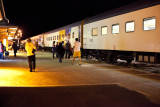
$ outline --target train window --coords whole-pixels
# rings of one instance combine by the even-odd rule
[[[52,39],[53,37],[53,40],[55,40],[53,35]]]
[[[93,28],[92,31],[92,36],[98,36],[98,28]]]
[[[74,38],[74,31],[72,34],[72,38]]]
[[[56,37],[55,35],[55,39],[56,41]]]
[[[107,33],[107,26],[103,26],[102,28],[101,26],[101,31],[102,35],[106,35]]]
[[[64,39],[64,33],[62,36],[62,39]]]
[[[51,36],[51,40],[52,42],[52,38]]]
[[[150,30],[154,30],[155,29],[156,21],[155,17],[150,17],[152,18],[147,18],[143,19],[143,30],[145,31]]]
[[[57,34],[57,41],[59,37],[58,36]]]
[[[116,24],[112,25],[112,34],[118,34],[119,32],[119,24]]]
[[[61,35],[59,35],[59,39],[61,39]]]
[[[135,27],[135,22],[133,21],[129,21],[131,22],[126,22],[126,32],[133,32],[135,29],[134,25]]]

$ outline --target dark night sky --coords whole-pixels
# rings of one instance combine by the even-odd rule
[[[23,38],[27,38],[28,37],[37,35],[63,26],[66,25],[85,19],[86,17],[90,17],[104,12],[113,9],[132,3],[137,1],[139,0],[87,0],[63,0],[65,1],[59,0],[3,0],[6,16],[10,21],[10,23],[18,26],[19,28],[23,30]]]

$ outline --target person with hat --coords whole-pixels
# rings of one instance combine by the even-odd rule
[[[36,48],[33,43],[32,43],[30,38],[29,37],[25,46],[25,51],[26,49],[27,53],[29,65],[30,70],[28,71],[32,72],[35,72],[36,63],[35,52]]]

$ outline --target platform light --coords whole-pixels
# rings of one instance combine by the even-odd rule
[[[17,31],[20,33],[23,31],[19,30]]]
[[[8,40],[12,40],[14,38],[12,37],[8,37]]]

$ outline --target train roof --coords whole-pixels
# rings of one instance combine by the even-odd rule
[[[125,6],[123,6],[119,8],[117,8],[113,10],[108,11],[98,15],[91,17],[86,18],[84,24],[86,24],[97,21],[112,17],[123,14],[131,12],[142,9],[156,5],[160,4],[160,0],[140,0],[138,1]]]
[[[69,29],[69,28],[81,25],[82,21],[80,21],[73,23],[59,28],[43,33],[46,34],[47,34],[60,31],[61,30]]]

